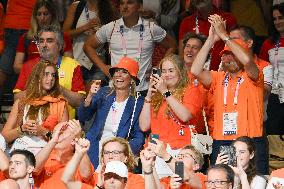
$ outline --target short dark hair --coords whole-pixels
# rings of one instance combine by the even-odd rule
[[[232,168],[226,164],[218,164],[210,166],[208,170],[207,171],[207,176],[210,170],[221,170],[225,172],[227,181],[230,183],[232,183],[232,187],[234,184],[234,178],[235,174]]]
[[[254,40],[255,38],[255,33],[254,29],[248,26],[242,25],[238,25],[240,26],[237,26],[231,29],[230,32],[232,31],[239,30],[240,30],[242,35],[245,40]]]
[[[186,33],[183,39],[183,46],[184,44],[183,48],[184,48],[189,39],[197,39],[201,42],[202,46],[203,46],[207,38],[207,36],[201,34],[197,34],[192,32],[187,32],[189,33]]]
[[[27,164],[33,166],[34,168],[36,164],[36,160],[35,157],[33,153],[27,150],[15,149],[17,150],[13,150],[10,154],[10,158],[11,157],[14,155],[19,154],[24,156],[25,158],[25,160]]]

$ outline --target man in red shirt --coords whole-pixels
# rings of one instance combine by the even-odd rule
[[[194,8],[195,10],[193,14],[183,19],[180,25],[179,32],[179,53],[182,58],[183,56],[183,45],[182,41],[186,33],[191,32],[199,33],[208,36],[209,32],[210,24],[207,19],[209,15],[216,14],[220,15],[222,18],[226,20],[226,28],[228,31],[234,27],[236,26],[237,22],[235,18],[232,14],[220,10],[213,6],[211,0],[192,0],[191,4],[195,5]],[[218,67],[220,62],[220,58],[219,54],[222,49],[224,48],[224,44],[222,40],[221,40],[216,43],[215,43],[213,48],[211,51],[211,59],[210,70],[218,70]]]

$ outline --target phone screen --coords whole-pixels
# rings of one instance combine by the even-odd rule
[[[220,146],[220,153],[222,153],[228,155],[229,160],[228,161],[228,165],[230,165],[236,167],[237,165],[237,163],[236,150],[234,146]]]
[[[159,139],[159,135],[157,134],[150,134],[150,143],[156,144],[156,141],[152,140],[154,139],[152,138]]]
[[[161,74],[161,70],[158,68],[153,68],[152,71],[153,76],[154,75],[158,75],[160,78]]]
[[[185,180],[184,179],[184,163],[182,161],[179,161],[175,162],[175,174],[179,175],[182,179],[181,181]]]

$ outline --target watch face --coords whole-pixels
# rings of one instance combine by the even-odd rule
[[[166,98],[170,96],[171,96],[171,92],[169,91],[168,91],[163,94],[164,98]]]

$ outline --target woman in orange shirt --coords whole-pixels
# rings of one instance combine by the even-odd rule
[[[176,55],[171,55],[164,58],[160,63],[161,77],[157,74],[152,74],[149,89],[145,99],[143,108],[139,118],[140,127],[142,131],[147,131],[151,129],[151,133],[158,134],[160,140],[167,144],[168,148],[168,152],[179,149],[191,143],[191,134],[189,125],[196,125],[197,121],[196,116],[201,110],[203,103],[203,98],[198,87],[189,78],[183,61]],[[176,155],[175,153],[170,155]]]

